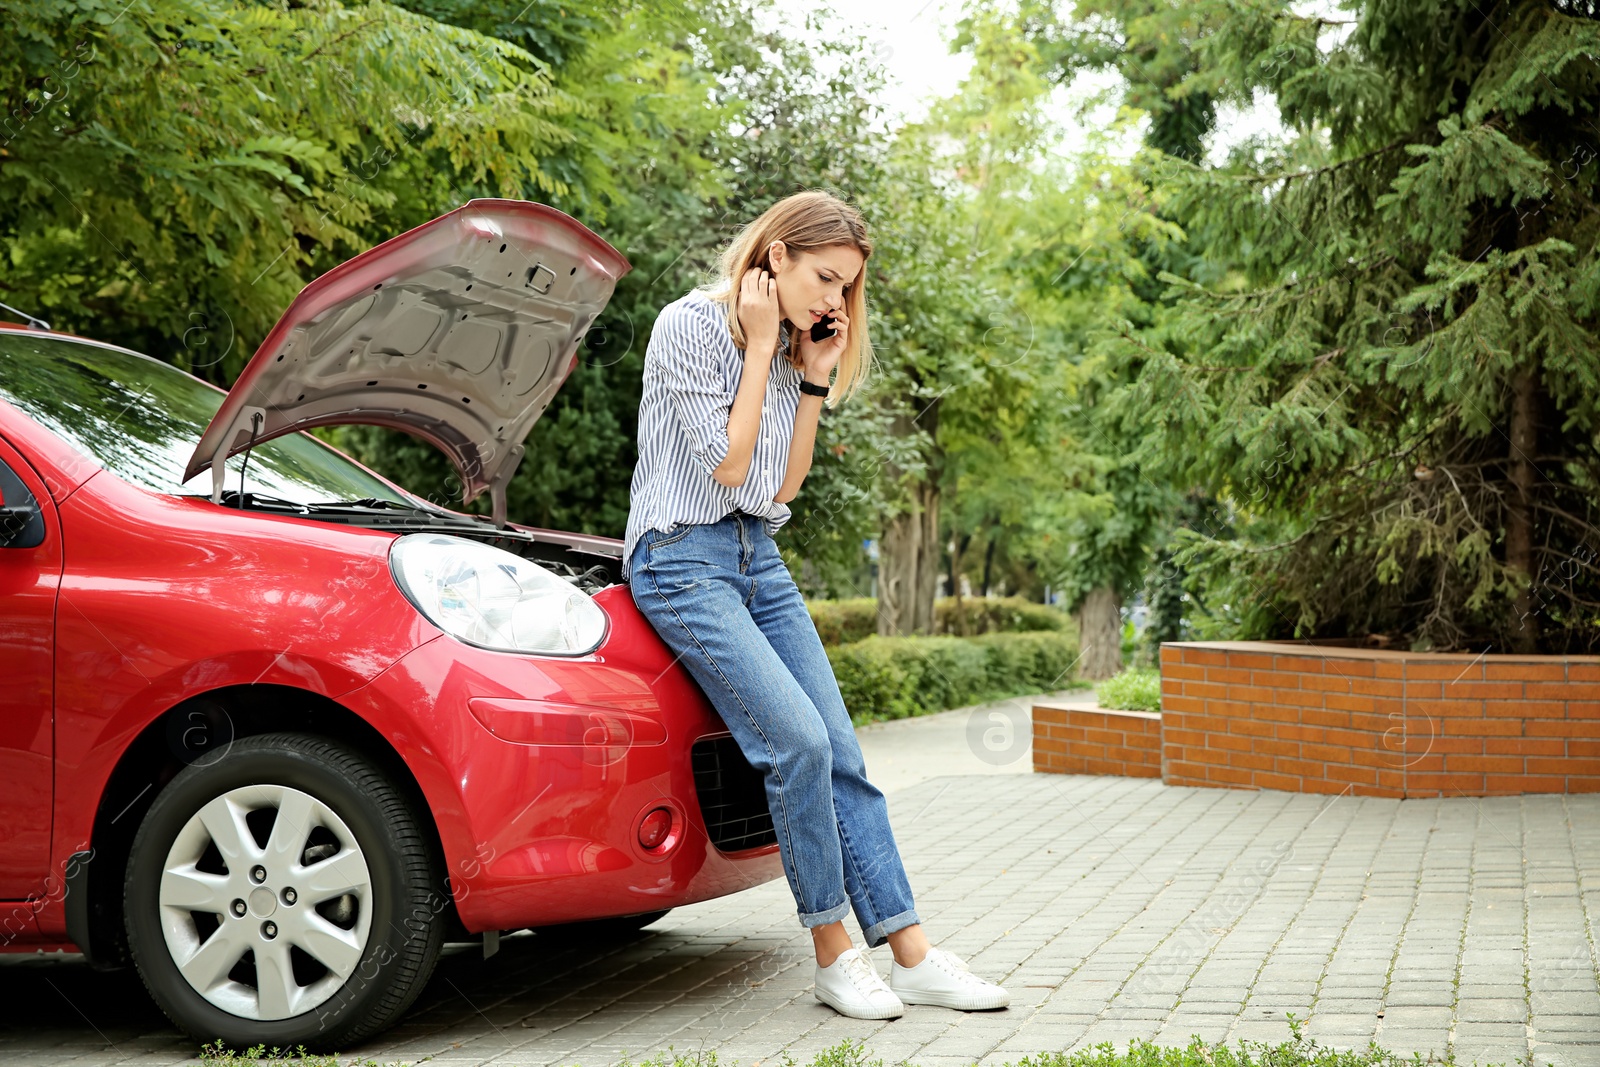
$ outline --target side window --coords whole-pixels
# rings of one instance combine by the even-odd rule
[[[40,545],[44,539],[45,525],[38,502],[22,481],[4,462],[0,460],[0,549],[15,548],[31,548]]]

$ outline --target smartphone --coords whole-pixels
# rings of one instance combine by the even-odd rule
[[[810,326],[810,338],[815,343],[819,343],[833,336],[836,332],[833,324],[835,320],[832,316],[827,316]]]

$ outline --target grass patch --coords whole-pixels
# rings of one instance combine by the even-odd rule
[[[1289,1013],[1290,1040],[1277,1043],[1242,1040],[1233,1045],[1207,1042],[1196,1036],[1185,1046],[1162,1046],[1143,1039],[1134,1039],[1121,1051],[1110,1041],[1076,1052],[1042,1052],[1008,1062],[1006,1067],[1457,1067],[1454,1055],[1401,1055],[1381,1048],[1374,1042],[1363,1049],[1341,1050],[1324,1047],[1304,1034],[1302,1022]],[[288,1064],[297,1067],[378,1067],[377,1062],[306,1053],[303,1047],[294,1051],[266,1050],[261,1045],[237,1054],[219,1042],[205,1045],[200,1057],[203,1067],[272,1067]],[[915,1060],[886,1064],[882,1058],[872,1056],[861,1039],[847,1039],[827,1048],[803,1065],[785,1050],[763,1061],[773,1067],[897,1067],[897,1063],[916,1064]],[[721,1060],[714,1048],[683,1052],[672,1046],[637,1062],[624,1056],[618,1067],[735,1067],[737,1060]],[[600,1067],[599,1061],[585,1062],[576,1059],[559,1061],[565,1067]],[[1482,1067],[1511,1067],[1515,1065],[1487,1064]]]
[[[1160,711],[1160,676],[1158,670],[1146,668],[1131,668],[1097,685],[1096,689],[1099,705],[1104,708],[1121,710]]]
[[[1324,1047],[1304,1035],[1301,1022],[1289,1015],[1291,1039],[1277,1044],[1243,1040],[1232,1046],[1193,1038],[1186,1047],[1160,1046],[1144,1039],[1135,1039],[1121,1052],[1110,1041],[1074,1053],[1052,1052],[1034,1054],[1007,1063],[1007,1067],[1423,1067],[1456,1067],[1454,1056],[1402,1056],[1373,1044],[1362,1050],[1337,1050]],[[847,1039],[820,1052],[804,1066],[785,1051],[762,1061],[775,1067],[895,1067],[899,1064],[916,1065],[916,1059],[886,1064],[882,1058],[873,1057],[860,1039]],[[733,1067],[734,1061],[720,1062],[714,1049],[686,1054],[671,1050],[637,1062],[624,1058],[618,1067]]]
[[[292,1050],[259,1044],[243,1050],[234,1050],[220,1040],[202,1045],[199,1057],[201,1067],[259,1067],[263,1065],[291,1065],[295,1067],[379,1067],[378,1062],[372,1059],[360,1060],[352,1058],[342,1062],[336,1054],[321,1054],[308,1052],[303,1044]]]

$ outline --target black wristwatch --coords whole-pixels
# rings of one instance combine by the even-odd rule
[[[812,395],[823,397],[827,396],[830,390],[828,386],[809,382],[803,379],[799,384],[799,388],[802,393]]]

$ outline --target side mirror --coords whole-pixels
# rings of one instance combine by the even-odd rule
[[[9,506],[4,503],[3,490],[0,490],[0,548],[23,548],[36,546],[42,542],[43,531],[38,504],[25,491],[22,495],[23,499],[17,503]]]
[[[10,547],[30,528],[38,514],[38,509],[30,504],[10,507],[0,506],[0,547]]]
[[[0,462],[0,548],[33,548],[43,543],[45,526],[39,503],[7,466]]]

